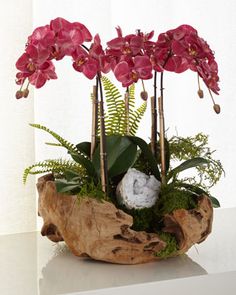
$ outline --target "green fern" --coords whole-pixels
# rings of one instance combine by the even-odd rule
[[[107,108],[107,118],[105,118],[106,126],[106,131],[108,135],[115,134],[120,134],[120,128],[124,123],[125,104],[123,99],[121,98],[122,96],[119,91],[117,87],[106,77],[102,76],[102,81],[105,93]]]
[[[128,113],[129,120],[128,122],[129,126],[127,126],[127,116],[125,106],[125,102],[117,87],[106,77],[102,77],[102,81],[105,93],[107,109],[107,113],[105,117],[106,131],[106,135],[135,135],[138,129],[139,124],[146,110],[147,104],[145,101],[138,109],[135,109],[135,84],[132,84],[129,88],[129,115]],[[129,132],[126,131],[129,130]]]
[[[44,131],[48,133],[54,137],[59,143],[59,144],[48,143],[51,145],[61,146],[65,148],[71,153],[76,153],[78,152],[76,146],[73,144],[69,142],[53,131],[46,127],[39,124],[28,124],[33,127]]]
[[[25,184],[29,175],[33,175],[45,173],[49,172],[53,173],[62,174],[68,171],[70,171],[80,175],[84,177],[85,173],[84,169],[80,165],[75,162],[70,160],[58,159],[50,159],[42,162],[39,162],[28,167],[24,170],[23,177],[23,183]]]
[[[140,122],[147,108],[147,104],[145,101],[139,108],[130,114],[129,127],[129,131],[131,136],[132,134],[134,137],[137,132],[139,125]]]

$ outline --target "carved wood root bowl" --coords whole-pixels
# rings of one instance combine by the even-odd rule
[[[87,256],[93,259],[108,262],[122,264],[133,264],[144,263],[161,259],[154,255],[166,247],[166,243],[156,234],[143,231],[135,231],[131,229],[133,222],[133,218],[121,210],[116,208],[114,204],[105,201],[101,202],[91,198],[83,198],[78,205],[78,200],[77,196],[57,193],[52,175],[47,175],[38,179],[37,187],[39,194],[39,215],[43,218],[44,224],[40,233],[54,242],[65,241],[70,250],[77,256]],[[164,227],[163,231],[175,234],[178,242],[179,250],[171,256],[176,256],[185,253],[190,247],[196,243],[202,243],[210,233],[212,228],[213,210],[211,203],[208,197],[203,195],[199,198],[198,207],[191,210],[179,209],[170,214],[164,216]]]

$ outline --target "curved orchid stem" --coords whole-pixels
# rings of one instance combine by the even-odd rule
[[[160,84],[160,92],[161,94],[159,98],[158,99],[158,107],[159,115],[160,133],[160,149],[161,167],[161,181],[164,186],[166,183],[166,170],[165,151],[165,123],[164,116],[163,97],[163,89],[164,91],[163,84],[163,72],[161,73]]]
[[[106,196],[108,196],[108,176],[107,161],[106,142],[105,128],[104,111],[103,91],[102,90],[101,76],[99,72],[96,77],[97,81],[97,84],[96,84],[100,91],[99,111],[100,117],[100,171],[101,179],[102,189]],[[98,93],[98,88],[97,91]]]

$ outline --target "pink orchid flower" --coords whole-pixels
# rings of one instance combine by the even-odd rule
[[[142,79],[144,80],[152,78],[152,66],[150,60],[148,56],[137,56],[133,58],[132,62],[122,61],[117,64],[114,70],[114,73],[118,81],[122,82],[122,86],[127,87],[134,83],[138,81],[138,79]]]
[[[83,49],[82,47],[78,47],[77,49],[72,55],[74,61],[73,63],[73,67],[76,71],[81,72],[89,79],[93,79],[96,75],[98,71],[98,61],[90,56],[88,52]]]
[[[46,61],[46,62],[39,66],[35,72],[30,76],[28,78],[30,83],[36,87],[36,88],[40,88],[45,84],[47,80],[53,79],[57,79],[57,76],[55,72],[55,68],[52,62],[50,61]]]

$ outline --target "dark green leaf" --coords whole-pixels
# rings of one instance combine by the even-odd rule
[[[137,148],[135,144],[127,137],[119,135],[114,135],[110,136],[107,136],[106,139],[107,165],[108,163],[108,174],[109,178],[110,178],[125,172],[133,165],[136,159],[137,152]],[[93,158],[93,163],[98,175],[100,174],[100,146],[95,151]]]
[[[94,166],[92,162],[84,156],[80,154],[76,153],[70,153],[71,157],[78,163],[86,169],[88,175],[94,179],[97,179],[97,174]]]
[[[71,194],[73,190],[73,193],[76,189],[78,192],[80,188],[80,184],[78,182],[72,181],[69,182],[64,179],[58,179],[55,181],[57,192],[63,193],[67,193],[71,192]]]
[[[212,203],[212,205],[215,209],[216,208],[220,207],[220,203],[215,197],[211,196],[209,197]]]
[[[150,166],[151,172],[156,178],[156,179],[160,181],[161,177],[160,178],[160,173],[158,167],[158,163],[156,159],[153,155],[147,143],[142,139],[138,137],[134,136],[128,136],[128,137],[131,141],[137,145],[138,145],[142,152],[145,158],[148,162]]]
[[[205,159],[200,157],[198,157],[188,160],[185,161],[175,168],[170,171],[168,175],[167,180],[172,179],[170,178],[174,177],[179,173],[187,169],[192,168],[203,165],[207,164],[209,161]]]
[[[76,147],[78,150],[79,151],[83,153],[87,156],[90,157],[91,143],[89,142],[82,142],[78,144],[77,143]]]

